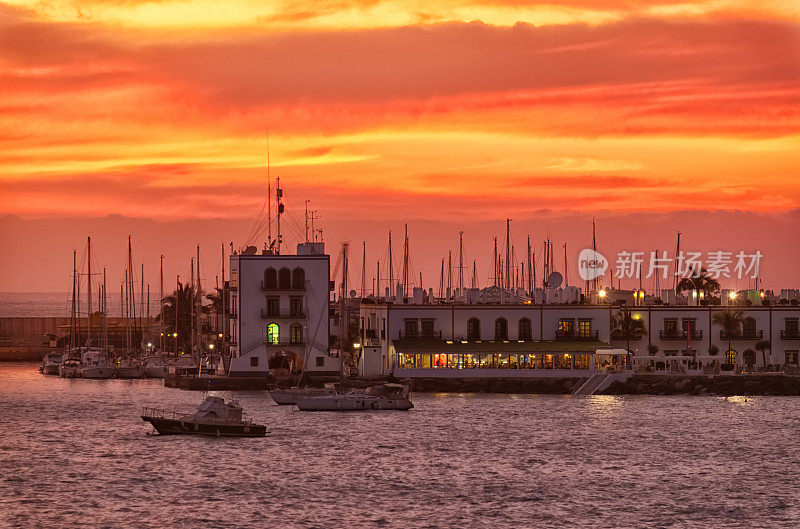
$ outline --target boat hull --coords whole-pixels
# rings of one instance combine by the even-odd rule
[[[59,365],[57,364],[47,364],[42,367],[42,373],[45,375],[59,375]]]
[[[114,373],[115,378],[129,379],[133,379],[142,378],[144,374],[144,369],[139,366],[134,366],[132,367],[119,367],[115,368]]]
[[[59,376],[66,378],[82,378],[82,371],[80,368],[68,367],[67,368],[61,367],[59,370]]]
[[[145,368],[145,376],[149,378],[163,378],[166,370],[164,366],[150,366]]]
[[[284,389],[273,390],[269,392],[270,396],[277,405],[295,405],[298,398],[312,397],[335,394],[337,392],[333,389],[321,388],[305,388],[301,389],[295,388],[290,388]]]
[[[314,397],[298,398],[296,402],[297,407],[302,411],[360,411],[383,410],[394,410],[405,411],[413,408],[413,403],[408,399],[403,398],[399,399],[349,398],[337,396],[335,397]]]
[[[143,420],[152,424],[153,426],[160,435],[196,435],[222,437],[262,437],[266,435],[266,426],[254,424],[220,424],[208,423],[142,416]]]
[[[111,379],[114,375],[114,368],[107,366],[90,366],[92,367],[87,367],[82,370],[81,377],[88,379]]]

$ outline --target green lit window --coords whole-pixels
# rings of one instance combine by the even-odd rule
[[[270,344],[277,345],[279,342],[279,326],[275,323],[270,323],[267,328],[267,342]]]

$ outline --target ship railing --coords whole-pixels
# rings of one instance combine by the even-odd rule
[[[147,407],[143,407],[142,412],[142,417],[156,419],[174,420],[189,423],[193,423],[197,422],[197,417],[192,413],[179,412]],[[230,419],[220,418],[203,418],[202,423],[225,423],[230,422]],[[245,417],[245,413],[243,411],[241,421],[243,423],[252,424],[253,420]]]

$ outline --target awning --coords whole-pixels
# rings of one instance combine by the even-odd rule
[[[593,354],[597,348],[608,348],[609,344],[598,341],[471,341],[464,342],[456,340],[450,341],[442,340],[398,339],[391,341],[397,353],[406,354],[431,353],[438,354],[444,353],[457,354],[461,353],[486,354],[508,353],[512,354],[537,353],[580,353]]]

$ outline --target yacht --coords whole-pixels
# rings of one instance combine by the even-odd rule
[[[129,356],[126,356],[119,359],[117,364],[114,368],[114,377],[126,379],[141,378],[145,375],[145,370],[139,361],[134,358]]]
[[[81,377],[89,379],[110,379],[114,374],[114,369],[109,362],[107,354],[104,350],[95,348],[84,348],[81,354]]]
[[[364,390],[352,389],[347,392],[329,395],[296,397],[296,404],[299,410],[304,411],[352,411],[375,410],[408,410],[413,408],[409,386],[404,384],[387,383],[369,387]]]
[[[236,401],[225,401],[221,397],[208,396],[195,413],[185,414],[149,408],[144,409],[141,417],[146,422],[150,422],[160,435],[173,435],[180,434],[184,435],[229,436],[262,437],[266,435],[266,426],[254,423],[251,419],[245,419],[242,408]]]
[[[153,356],[145,359],[144,364],[145,376],[149,378],[163,378],[166,371],[166,365],[163,358],[158,356]]]
[[[42,361],[41,372],[46,375],[59,375],[59,368],[63,360],[63,353],[49,353],[44,356]]]
[[[59,376],[66,378],[81,378],[83,368],[80,356],[70,353],[65,355],[59,367]]]

